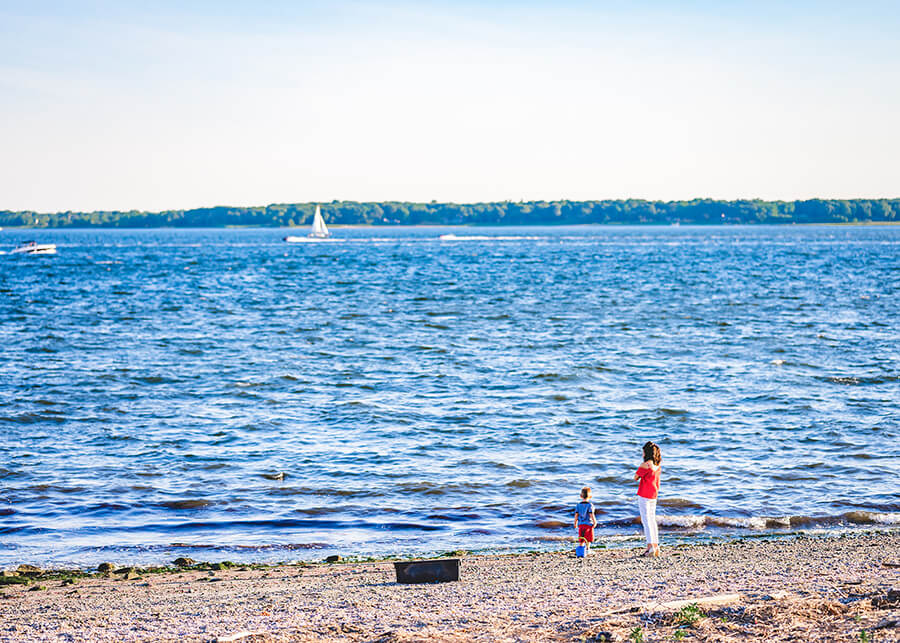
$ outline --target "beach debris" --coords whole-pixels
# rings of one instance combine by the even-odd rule
[[[692,598],[675,600],[657,604],[649,604],[644,606],[644,611],[658,610],[678,610],[693,605],[721,605],[739,602],[742,598],[741,594],[734,593],[723,594]]]
[[[186,557],[179,557],[174,560],[173,563],[175,566],[184,568],[186,567],[190,567],[196,564],[196,561],[190,558]]]
[[[27,564],[22,564],[17,567],[17,573],[24,575],[40,575],[43,570],[39,567]]]
[[[394,563],[396,575],[398,583],[407,584],[425,583],[452,582],[459,580],[459,559],[439,559],[433,560]]]
[[[873,606],[881,608],[887,608],[900,606],[900,588],[893,588],[887,592],[884,596],[880,596],[872,599]]]
[[[339,555],[332,555],[325,558],[325,562],[328,563],[332,563],[341,562],[343,558]]]
[[[117,568],[112,572],[119,575],[126,575],[134,572],[135,567],[125,566],[127,567]]]
[[[871,627],[874,630],[884,629],[891,628],[896,628],[900,627],[900,617],[890,617],[882,620],[878,623]]]
[[[219,636],[215,639],[215,643],[233,643],[242,639],[255,636],[262,636],[266,634],[266,632],[260,631],[255,632],[247,631],[240,631],[233,634]]]
[[[17,574],[13,575],[5,576],[0,576],[0,586],[4,585],[19,584],[29,584],[30,580]]]
[[[112,563],[108,562],[102,562],[97,567],[97,571],[101,573],[110,573],[116,570],[116,565]]]

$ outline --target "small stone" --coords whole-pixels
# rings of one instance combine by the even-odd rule
[[[108,562],[104,562],[99,564],[96,571],[103,573],[108,573],[112,572],[116,569],[116,565],[112,563]]]
[[[121,575],[126,575],[131,573],[135,571],[133,567],[124,567],[116,569],[115,569],[113,573]]]
[[[18,577],[19,573],[15,571],[5,570],[1,571],[0,572],[0,577],[7,578]]]
[[[325,562],[328,563],[332,563],[341,562],[343,558],[339,555],[332,555],[327,557],[326,556]]]
[[[42,571],[40,567],[35,566],[27,564],[22,564],[18,566],[17,570],[20,574],[27,575],[39,575]]]
[[[179,567],[190,567],[196,564],[196,561],[190,558],[186,557],[179,557],[174,560],[173,564]]]
[[[132,570],[125,575],[124,580],[128,581],[129,580],[133,580],[140,579],[141,577],[136,571]]]
[[[47,589],[47,587],[43,585],[36,585],[31,587],[28,591],[42,591]]]

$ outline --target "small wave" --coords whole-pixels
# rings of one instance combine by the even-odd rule
[[[533,379],[549,382],[560,382],[571,381],[577,379],[576,374],[563,374],[552,372],[548,373],[542,373],[532,376]]]
[[[66,421],[65,418],[58,416],[58,412],[45,411],[41,413],[23,413],[18,415],[10,416],[6,415],[0,416],[0,423],[6,422],[16,424],[31,424],[50,421],[58,424]]]
[[[439,241],[509,241],[532,240],[541,240],[543,237],[533,236],[509,236],[469,235],[443,234],[439,236]]]
[[[535,526],[542,529],[557,529],[570,527],[572,523],[559,521],[551,520],[536,522]]]
[[[821,376],[816,379],[829,383],[847,386],[874,385],[892,383],[900,381],[900,376]]]
[[[210,501],[201,499],[184,499],[186,500],[166,501],[159,503],[159,506],[164,508],[177,510],[190,509],[201,509],[213,505],[214,503]]]
[[[900,512],[888,513],[884,513],[869,511],[852,511],[842,515],[842,518],[851,523],[858,524],[885,524],[887,525],[900,524]]]
[[[177,543],[170,543],[165,547],[172,548],[178,548],[202,550],[225,551],[270,551],[285,550],[289,551],[296,550],[310,550],[323,549],[329,546],[327,543],[298,543],[276,544],[246,545],[234,544],[236,545],[206,544]],[[120,546],[113,547],[103,547],[100,549],[113,549],[117,551],[127,549]],[[161,549],[160,545],[148,549]]]
[[[517,479],[507,482],[506,485],[507,487],[518,488],[527,488],[532,486],[536,483],[534,481],[523,479]]]
[[[667,416],[684,416],[689,414],[689,411],[681,409],[676,409],[663,407],[656,409],[657,413]]]
[[[675,529],[690,529],[697,530],[709,527],[757,530],[794,528],[807,526],[832,527],[843,525],[900,525],[900,512],[880,512],[859,510],[836,515],[812,516],[803,515],[783,516],[761,516],[739,517],[715,516],[703,514],[673,515],[657,515],[657,521],[660,527]],[[640,523],[639,518],[609,521],[603,524],[610,526],[623,526]]]
[[[133,381],[145,384],[154,384],[177,383],[179,380],[172,378],[165,377],[161,376],[143,376],[139,377],[135,377]]]
[[[686,499],[678,498],[667,498],[658,500],[658,506],[678,508],[703,509],[702,505]]]
[[[398,490],[402,493],[432,495],[443,495],[453,493],[466,493],[480,489],[490,485],[478,483],[472,483],[460,484],[452,483],[444,484],[428,482],[419,482],[417,483],[404,483],[399,485]]]

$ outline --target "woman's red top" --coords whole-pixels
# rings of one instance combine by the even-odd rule
[[[658,494],[660,473],[661,469],[659,467],[655,468],[649,467],[641,467],[636,471],[640,479],[637,495],[649,499],[656,499]]]

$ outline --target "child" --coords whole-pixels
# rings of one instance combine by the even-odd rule
[[[589,501],[592,495],[591,487],[584,487],[581,491],[581,501],[576,505],[575,512],[575,518],[574,525],[577,530],[580,544],[582,537],[585,541],[585,553],[589,552],[589,545],[594,541],[593,530],[597,523],[593,504]]]
[[[659,447],[652,442],[647,442],[643,447],[643,462],[636,471],[634,479],[640,481],[637,493],[641,520],[647,544],[644,555],[655,557],[660,555],[659,549],[656,516],[656,503],[660,484],[661,460],[661,452]]]

